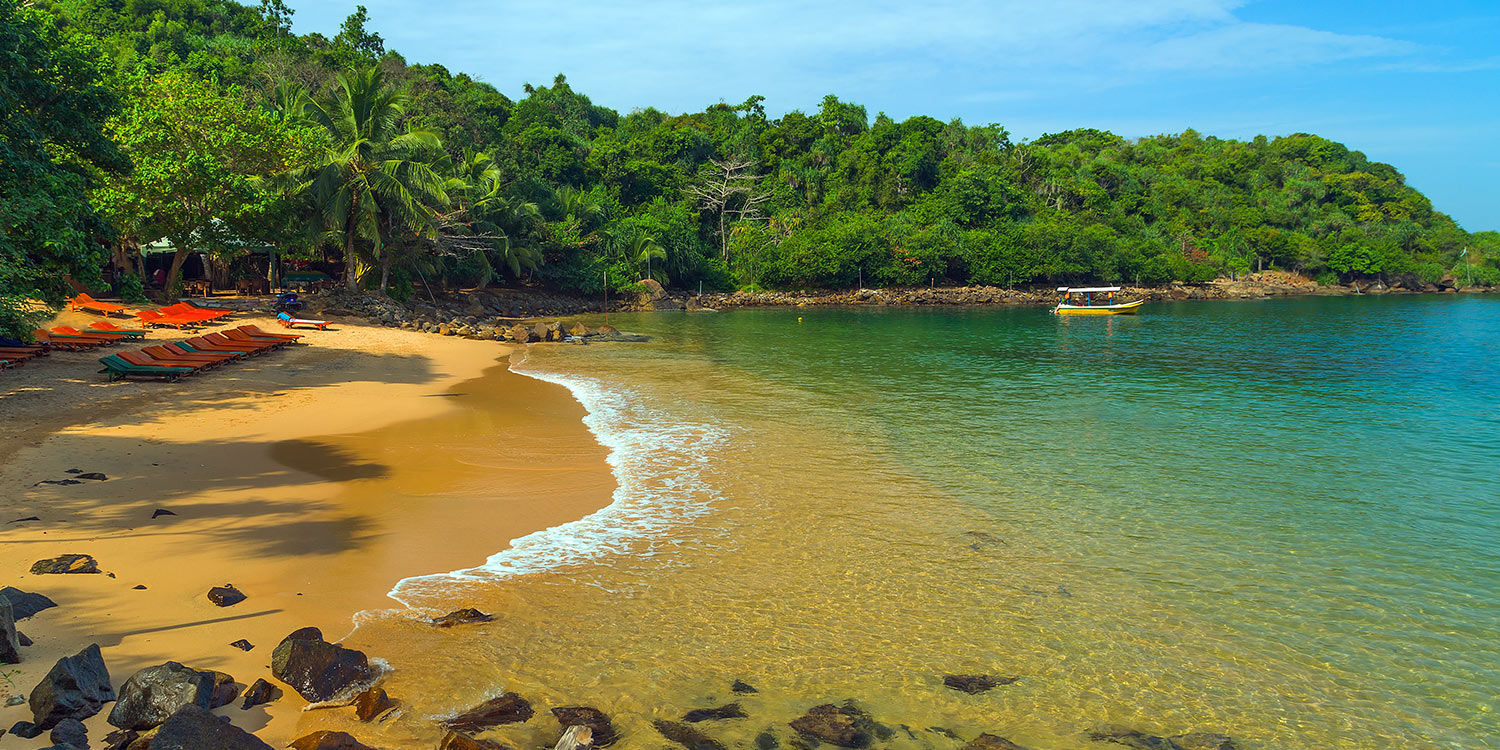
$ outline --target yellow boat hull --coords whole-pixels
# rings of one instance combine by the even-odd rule
[[[1135,314],[1143,303],[1142,299],[1133,302],[1104,306],[1081,306],[1059,305],[1053,309],[1055,313],[1061,315],[1112,315]]]

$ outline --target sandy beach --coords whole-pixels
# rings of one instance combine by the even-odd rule
[[[106,383],[93,353],[56,352],[0,378],[0,584],[46,595],[59,604],[18,624],[35,642],[0,687],[0,698],[29,691],[58,658],[98,642],[116,688],[138,669],[170,660],[230,673],[242,686],[267,677],[271,650],[290,631],[311,624],[335,641],[350,632],[357,611],[399,606],[385,595],[400,578],[475,566],[519,536],[587,515],[608,503],[614,484],[602,449],[581,422],[585,411],[564,388],[508,372],[505,345],[339,322],[326,332],[307,331],[307,343],[175,382]],[[241,712],[237,703],[217,711],[276,746],[300,735],[304,701],[288,690],[275,704]],[[106,575],[30,575],[33,561],[69,553],[92,554]],[[475,424],[515,440],[440,453],[419,450],[431,436],[452,437]],[[204,596],[210,587],[233,583],[249,599],[220,609]],[[104,473],[109,479],[64,485],[37,483],[71,478],[69,469]],[[0,729],[31,716],[25,705],[0,709]],[[94,739],[107,734],[106,710],[86,722]],[[241,315],[237,321],[280,332],[269,319]],[[156,343],[181,338],[173,331],[156,331],[148,338]],[[86,325],[88,316],[67,313],[58,324]],[[241,638],[255,645],[248,653],[228,645]],[[400,655],[371,653],[398,666]],[[469,491],[439,494],[449,484]]]

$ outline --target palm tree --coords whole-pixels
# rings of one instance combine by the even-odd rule
[[[441,149],[436,135],[424,130],[397,131],[410,97],[405,93],[386,86],[378,66],[364,70],[341,73],[332,95],[326,99],[306,101],[306,117],[326,131],[330,142],[315,164],[288,174],[296,191],[311,199],[324,229],[336,234],[342,243],[346,265],[346,285],[352,291],[358,288],[360,258],[357,253],[361,242],[366,244],[373,260],[389,270],[383,243],[390,233],[409,232],[414,237],[435,238],[434,207],[448,205],[442,179],[431,168],[429,156]]]
[[[636,263],[645,262],[647,266],[646,278],[653,278],[651,263],[652,259],[666,260],[667,252],[652,236],[644,231],[638,230],[631,237],[626,246],[626,257]]]
[[[496,263],[509,270],[512,277],[519,277],[523,269],[532,270],[540,265],[541,255],[534,247],[512,242],[512,237],[540,219],[541,213],[536,203],[523,200],[510,194],[501,171],[489,154],[466,149],[460,158],[442,160],[441,171],[447,174],[446,191],[453,199],[450,213],[442,218],[445,240],[452,242],[464,236],[488,241],[488,252],[479,249],[478,256],[486,270],[485,284]]]

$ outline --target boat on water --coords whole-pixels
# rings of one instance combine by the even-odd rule
[[[1057,291],[1060,296],[1058,304],[1052,309],[1054,313],[1060,315],[1108,315],[1135,314],[1144,302],[1139,300],[1127,302],[1118,301],[1116,295],[1122,290],[1119,286],[1109,287],[1058,287]]]

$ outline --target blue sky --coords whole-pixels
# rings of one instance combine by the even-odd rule
[[[899,119],[918,114],[1005,125],[1017,140],[1075,127],[1099,127],[1130,137],[1194,129],[1224,138],[1316,132],[1397,167],[1441,209],[1472,231],[1500,229],[1500,2],[1407,2],[1180,0],[1010,0],[800,2],[796,0],[652,0],[634,3],[365,0],[374,30],[411,62],[438,63],[481,79],[519,99],[524,82],[547,83],[559,71],[592,100],[625,112],[647,105],[678,113],[761,94],[772,116],[794,109],[811,111],[828,92]],[[355,3],[292,0],[296,31],[334,34]]]

